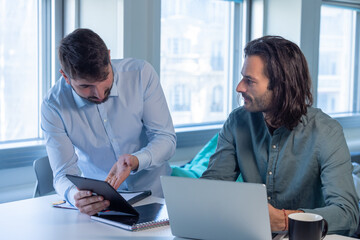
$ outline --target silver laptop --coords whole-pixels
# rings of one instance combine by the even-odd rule
[[[252,239],[267,240],[272,239],[268,209],[266,191],[266,186],[262,184],[232,182],[226,181],[200,179],[165,176],[161,176],[161,182],[169,217],[172,234],[177,237],[185,238],[208,239],[230,239],[247,240]]]

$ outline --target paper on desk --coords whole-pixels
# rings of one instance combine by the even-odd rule
[[[60,208],[68,209],[72,209],[76,210],[78,209],[74,206],[73,206],[64,200],[61,201],[52,203],[53,207]]]

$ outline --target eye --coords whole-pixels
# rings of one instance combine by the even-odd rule
[[[251,85],[255,82],[251,80],[252,79],[247,78],[245,79],[247,84],[250,85]]]
[[[80,85],[81,88],[85,89],[90,87],[90,85]]]

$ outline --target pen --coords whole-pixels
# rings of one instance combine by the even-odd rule
[[[54,202],[53,201],[52,205],[58,205],[62,204],[66,202],[65,200],[60,200],[62,201]]]

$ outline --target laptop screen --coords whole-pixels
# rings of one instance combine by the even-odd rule
[[[178,237],[182,237],[202,239],[259,239],[263,240],[272,239],[268,209],[266,191],[266,186],[262,184],[233,182],[225,181],[165,176],[161,176],[161,180],[170,221],[170,225],[172,234]]]

